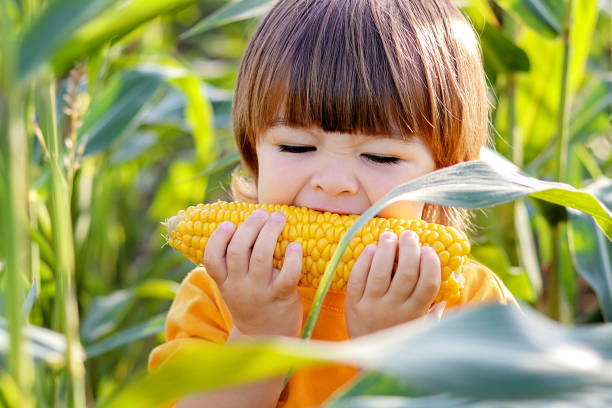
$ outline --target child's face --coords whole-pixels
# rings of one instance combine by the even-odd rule
[[[342,213],[361,214],[370,206],[395,187],[434,170],[435,166],[430,150],[422,140],[416,137],[408,141],[401,139],[326,132],[316,128],[295,128],[282,125],[277,125],[265,130],[256,147],[259,166],[258,185],[258,203],[284,204]],[[401,201],[391,205],[381,212],[379,216],[412,219],[421,217],[423,203]]]

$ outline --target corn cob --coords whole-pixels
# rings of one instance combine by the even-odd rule
[[[303,249],[303,263],[300,286],[317,287],[328,263],[332,256],[342,236],[359,215],[343,215],[284,205],[251,204],[242,202],[219,202],[211,204],[199,204],[180,211],[177,215],[167,220],[168,242],[170,246],[179,250],[194,263],[198,264],[202,262],[206,242],[216,227],[224,221],[231,221],[237,226],[258,208],[264,208],[270,213],[277,211],[286,215],[287,222],[278,240],[274,253],[273,264],[275,268],[281,268],[286,248],[290,242],[296,241],[300,243]],[[329,291],[341,292],[345,290],[350,271],[361,252],[369,243],[377,243],[379,236],[385,231],[393,231],[398,235],[406,229],[411,229],[418,234],[421,245],[430,246],[435,249],[441,262],[442,284],[435,302],[444,300],[451,304],[459,299],[463,285],[462,267],[470,250],[470,244],[466,237],[454,228],[426,222],[422,220],[408,220],[388,218],[373,218],[363,227],[351,241],[341,259]]]

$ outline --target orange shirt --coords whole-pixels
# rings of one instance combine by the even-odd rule
[[[233,327],[231,316],[215,283],[203,267],[199,267],[190,272],[184,280],[170,309],[166,322],[166,332],[167,342],[154,349],[149,357],[149,369],[153,370],[183,344],[195,341],[211,341],[223,345]],[[277,406],[287,408],[319,406],[335,391],[354,377],[357,373],[356,367],[341,365],[331,365],[321,368],[295,371],[292,376]],[[458,305],[477,304],[488,302],[517,305],[512,295],[497,276],[488,269],[469,259],[463,270],[466,283]],[[348,340],[344,311],[345,293],[330,293],[326,296],[311,339],[333,341]],[[316,289],[299,287],[299,291],[302,299],[305,323]]]

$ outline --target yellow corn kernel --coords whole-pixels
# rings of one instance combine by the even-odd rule
[[[184,255],[197,264],[201,264],[206,242],[219,223],[229,220],[237,226],[258,208],[264,208],[270,213],[277,211],[283,213],[287,219],[285,226],[279,237],[274,253],[273,265],[277,268],[281,267],[288,244],[295,241],[301,243],[303,250],[303,264],[300,286],[316,287],[342,236],[358,217],[357,215],[343,215],[284,205],[253,204],[241,202],[226,203],[221,201],[210,204],[199,204],[180,211],[177,215],[167,220],[169,245],[180,250]],[[409,228],[418,234],[421,245],[431,246],[438,254],[441,266],[442,285],[435,301],[439,302],[444,300],[451,304],[460,298],[463,285],[462,269],[470,249],[469,241],[462,233],[451,227],[428,223],[422,220],[413,220],[373,218],[353,238],[342,257],[329,290],[339,292],[345,291],[349,273],[359,255],[369,243],[377,243],[381,233],[388,230],[398,234]]]

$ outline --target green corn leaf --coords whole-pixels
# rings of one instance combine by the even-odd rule
[[[61,368],[65,362],[66,345],[65,336],[59,333],[43,327],[30,325],[22,327],[25,341],[25,351],[38,362],[43,362],[54,368]],[[6,340],[8,336],[6,320],[0,316],[0,353],[7,354],[8,350],[8,343]]]
[[[580,275],[586,280],[596,293],[604,316],[607,321],[612,321],[612,242],[606,238],[597,227],[592,218],[585,214],[570,210],[569,234],[571,253]],[[606,204],[612,204],[612,181],[606,178],[602,178],[589,187],[589,191],[601,197]]]
[[[612,112],[612,79],[594,76],[584,87],[576,97],[574,102],[570,120],[570,137],[569,144],[571,149],[577,144],[583,144],[594,136],[604,133],[610,127],[610,121],[609,117]],[[556,139],[551,139],[548,144],[538,155],[525,169],[529,174],[537,171],[554,155]]]
[[[92,343],[97,340],[116,329],[129,312],[131,308],[138,299],[146,298],[167,299],[173,299],[178,288],[178,284],[170,280],[152,279],[143,282],[137,286],[133,288],[116,291],[106,296],[95,298],[91,306],[81,322],[80,331],[83,342],[88,343]]]
[[[612,387],[612,375],[609,369],[612,359],[612,348],[609,340],[612,335],[612,326],[608,325],[591,328],[580,328],[564,326],[527,309],[520,311],[513,306],[489,305],[449,314],[439,322],[418,320],[353,340],[341,342],[303,342],[297,339],[279,338],[233,342],[221,346],[197,339],[188,339],[151,374],[134,379],[115,394],[100,403],[97,407],[149,407],[175,400],[188,393],[239,385],[279,375],[292,368],[306,368],[331,362],[353,365],[382,373],[399,381],[389,381],[390,391],[372,381],[361,388],[364,393],[391,393],[426,396],[447,395],[449,399],[475,402],[484,400],[513,401],[533,404],[554,399],[575,401],[579,404],[587,399],[609,398],[604,389]]]
[[[324,364],[322,358],[309,355],[308,346],[294,341],[265,341],[233,342],[224,346],[196,339],[189,340],[150,375],[141,375],[115,394],[105,400],[99,402],[98,408],[124,407],[139,408],[146,408],[173,401],[190,392],[210,390],[229,385],[245,384],[260,379],[282,375],[292,367],[304,368]]]
[[[7,407],[14,407],[19,406],[20,402],[24,400],[21,391],[11,375],[3,369],[0,373],[0,403]]]
[[[440,395],[421,397],[407,397],[391,395],[385,396],[367,396],[357,396],[339,400],[329,404],[324,405],[325,408],[382,408],[380,407],[390,408],[458,408],[470,406],[469,400],[462,398],[457,398],[446,395]]]
[[[37,281],[34,279],[24,301],[22,312],[25,320],[27,321],[30,314],[32,308],[35,302],[38,297],[38,289],[39,289]]]
[[[497,0],[497,3],[519,17],[522,21],[540,34],[552,38],[561,35],[565,10],[565,1],[555,0]]]
[[[142,323],[121,331],[105,339],[86,348],[85,352],[88,359],[90,359],[107,352],[118,348],[135,341],[155,335],[163,331],[166,317],[166,313],[158,315]]]
[[[197,178],[206,177],[234,166],[238,165],[240,162],[240,156],[238,152],[233,152],[214,163],[210,166],[199,173],[193,178]]]
[[[187,38],[201,33],[211,28],[232,22],[263,15],[272,7],[274,0],[244,0],[226,5],[205,18],[189,30],[181,35],[181,38]]]
[[[371,396],[402,396],[419,397],[422,393],[417,389],[411,388],[409,385],[392,376],[379,372],[374,371],[372,372],[363,372],[353,381],[337,391],[327,406],[332,407],[343,406],[343,402],[356,397]]]
[[[154,18],[161,15],[173,13],[192,5],[196,0],[128,0],[121,3],[120,7],[111,8],[77,30],[62,45],[52,57],[52,62],[55,72],[62,73],[78,60],[92,53],[111,40],[116,40]]]
[[[52,2],[30,26],[24,35],[19,48],[19,74],[22,79],[34,71],[42,64],[48,60],[59,47],[68,40],[74,31],[101,12],[113,4],[116,0],[93,0],[88,1],[76,0],[57,0]]]
[[[107,149],[112,143],[137,124],[139,120],[139,115],[165,81],[164,77],[154,72],[138,70],[131,70],[120,75],[111,82],[101,93],[92,105],[90,110],[85,117],[78,136],[79,150],[83,151],[85,155],[93,154]]]
[[[530,66],[529,59],[525,51],[519,47],[504,33],[499,29],[487,23],[480,34],[483,58],[483,63],[488,77],[493,78],[500,74],[515,72],[525,72],[529,70]]]

